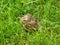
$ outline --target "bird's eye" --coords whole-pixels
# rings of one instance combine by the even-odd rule
[[[27,20],[22,20],[25,21]]]

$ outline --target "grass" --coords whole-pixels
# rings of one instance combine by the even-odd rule
[[[48,0],[50,1],[46,0],[0,0],[0,45],[25,45],[23,44],[30,45],[60,45],[60,0]],[[34,34],[25,33],[24,30],[19,21],[21,20],[17,17],[20,17],[20,19],[23,15],[24,17],[24,14],[30,13],[40,22],[41,26],[38,30],[39,31],[32,33]]]

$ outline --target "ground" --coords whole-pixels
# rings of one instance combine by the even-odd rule
[[[0,0],[0,45],[60,45],[60,0]],[[38,31],[35,32],[31,34],[32,33],[27,33],[25,32],[23,27],[22,27],[20,22],[20,18],[26,14],[28,13],[30,13],[40,22],[38,23],[42,25],[41,26],[38,30]]]

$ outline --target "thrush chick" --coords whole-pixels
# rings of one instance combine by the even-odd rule
[[[35,32],[38,28],[38,23],[36,19],[30,14],[28,13],[29,14],[24,15],[21,19],[20,21],[24,28],[28,31],[32,32],[34,30]]]

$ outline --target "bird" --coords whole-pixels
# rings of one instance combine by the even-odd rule
[[[22,17],[20,21],[22,26],[24,27],[27,32],[32,32],[37,30],[39,26],[38,22],[35,17],[32,16],[32,14],[28,13],[26,14]]]

